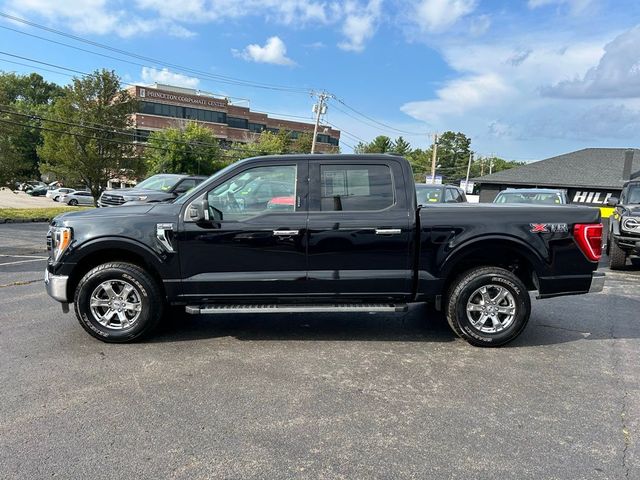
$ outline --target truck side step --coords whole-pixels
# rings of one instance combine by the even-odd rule
[[[207,305],[189,305],[185,307],[186,313],[193,314],[217,314],[240,313],[301,313],[344,312],[406,312],[409,307],[405,304],[383,304],[371,303],[369,304],[274,304],[249,305],[233,304],[225,305],[221,304]]]

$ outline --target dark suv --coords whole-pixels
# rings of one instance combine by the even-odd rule
[[[624,185],[620,199],[613,197],[608,200],[608,205],[616,207],[609,220],[609,228],[607,240],[607,252],[611,269],[619,269],[625,266],[627,258],[632,255],[636,256],[640,256],[640,179],[636,179],[628,182]]]
[[[174,199],[192,189],[208,177],[202,176],[171,174],[158,174],[150,177],[131,188],[104,191],[98,201],[98,207],[105,207],[120,206],[129,202],[144,203],[161,202]]]

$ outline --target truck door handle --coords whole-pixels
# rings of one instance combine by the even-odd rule
[[[273,230],[273,235],[276,236],[295,236],[299,234],[299,230]]]
[[[397,235],[402,233],[402,229],[395,229],[387,228],[389,229],[380,228],[376,228],[375,230],[375,234],[378,235]]]

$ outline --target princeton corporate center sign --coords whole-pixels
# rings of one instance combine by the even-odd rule
[[[164,92],[152,89],[139,88],[139,98],[155,98],[167,101],[171,101],[191,105],[199,105],[212,107],[227,108],[227,102],[223,100],[199,97],[195,97],[173,93]]]

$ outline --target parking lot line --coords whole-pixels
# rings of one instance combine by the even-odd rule
[[[0,257],[22,258],[27,258],[42,259],[46,259],[49,258],[45,256],[29,255],[22,255],[4,254],[0,254]]]
[[[23,260],[12,262],[10,262],[0,263],[0,267],[3,266],[10,265],[14,265],[26,263],[42,261],[46,260],[46,257],[42,258],[34,258],[27,260]]]

